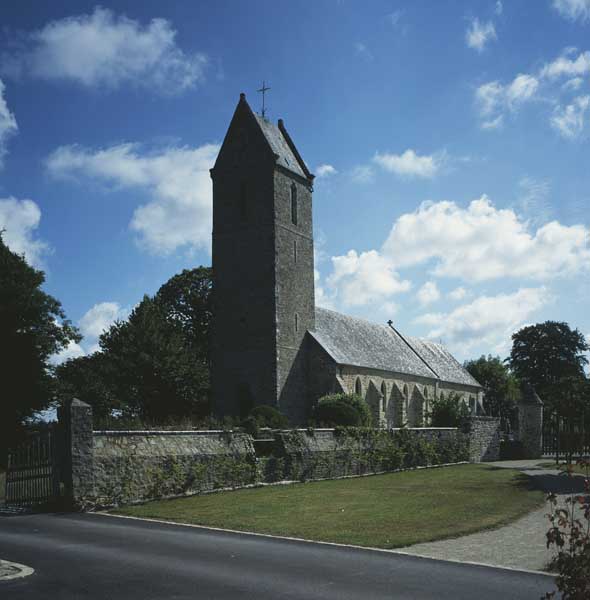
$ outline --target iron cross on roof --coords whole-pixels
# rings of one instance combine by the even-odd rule
[[[258,92],[262,93],[262,110],[261,115],[264,119],[266,114],[265,105],[265,93],[271,89],[270,87],[266,87],[265,82],[263,79],[263,84],[261,88],[257,90]]]

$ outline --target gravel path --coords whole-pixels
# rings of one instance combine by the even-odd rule
[[[531,512],[513,523],[494,529],[457,538],[434,542],[417,544],[403,549],[407,552],[420,556],[477,563],[528,570],[545,570],[553,552],[546,549],[546,535],[549,525],[547,517],[548,506],[544,505],[539,509]],[[568,493],[583,490],[583,477],[566,478],[557,471],[544,469],[537,465],[546,461],[507,461],[489,464],[497,467],[517,469],[532,477],[537,486],[547,492],[557,492],[561,505]]]

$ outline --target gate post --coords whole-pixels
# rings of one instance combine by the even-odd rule
[[[519,438],[522,444],[524,450],[525,458],[541,458],[543,447],[543,403],[531,385],[524,385],[521,390],[521,398],[518,405],[519,431]]]
[[[62,423],[65,440],[65,466],[64,479],[66,498],[74,508],[81,509],[93,503],[95,497],[94,482],[93,453],[93,423],[91,406],[77,399],[71,401],[64,404],[60,413],[60,419]]]

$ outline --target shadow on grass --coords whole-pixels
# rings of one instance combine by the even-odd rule
[[[584,492],[584,476],[579,474],[568,475],[565,473],[560,474],[548,473],[541,469],[539,473],[529,474],[518,472],[515,478],[517,486],[521,489],[529,491],[539,490],[546,493],[565,494],[575,494]],[[504,470],[505,467],[487,466],[491,470]]]

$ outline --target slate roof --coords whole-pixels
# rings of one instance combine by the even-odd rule
[[[302,168],[297,158],[289,146],[283,134],[277,126],[257,114],[252,112],[258,123],[262,131],[274,154],[278,156],[277,163],[292,172],[302,177],[306,178],[306,174]]]
[[[482,387],[471,375],[450,353],[444,346],[431,341],[413,337],[406,337],[406,339],[411,345],[438,375],[440,379],[447,382],[458,383],[473,386]]]
[[[446,349],[435,343],[415,338],[405,338],[389,327],[322,308],[315,307],[316,319],[315,330],[308,332],[337,363],[437,379],[451,383],[458,383],[481,387],[452,356]]]

